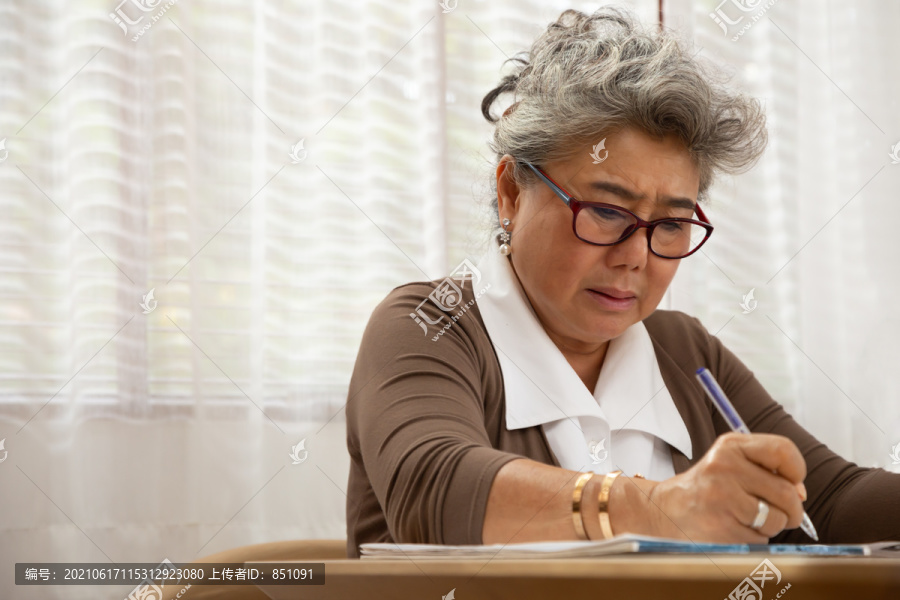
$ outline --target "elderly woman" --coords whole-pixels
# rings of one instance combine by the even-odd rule
[[[640,30],[628,13],[607,9],[589,15],[567,10],[535,42],[525,58],[516,59],[516,71],[485,97],[481,111],[495,126],[497,239],[476,268],[466,267],[459,278],[400,285],[374,310],[364,335],[349,390],[347,421],[351,464],[347,500],[348,556],[359,557],[359,543],[388,541],[449,544],[483,544],[545,540],[600,539],[625,532],[709,542],[810,542],[799,526],[806,510],[823,543],[900,539],[900,475],[860,467],[836,455],[796,423],[731,352],[698,321],[683,312],[656,310],[680,263],[698,250],[714,230],[700,206],[716,172],[736,173],[752,165],[766,146],[765,120],[758,103],[721,87],[668,33]],[[733,434],[693,376],[699,367],[709,368],[753,434]],[[510,91],[515,101],[498,120],[490,112],[495,100]]]

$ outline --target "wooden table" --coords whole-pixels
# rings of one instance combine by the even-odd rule
[[[900,559],[879,558],[802,557],[752,554],[740,556],[674,556],[652,555],[607,557],[587,559],[473,560],[325,560],[325,584],[318,586],[259,586],[273,600],[340,599],[355,600],[391,599],[441,600],[453,590],[455,600],[498,599],[522,600],[591,599],[655,599],[728,600],[734,589],[753,573],[766,557],[781,574],[781,581],[767,580],[762,589],[762,597],[733,595],[741,600],[815,600],[830,599],[853,600],[900,599]]]

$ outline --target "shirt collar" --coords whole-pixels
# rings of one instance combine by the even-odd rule
[[[691,458],[692,446],[689,433],[662,378],[652,342],[643,322],[638,322],[610,342],[593,396],[543,328],[525,295],[509,260],[492,245],[477,267],[488,290],[478,300],[479,310],[500,362],[505,391],[507,429],[513,430],[580,416],[592,416],[604,420],[612,431],[626,429],[643,431],[658,437]]]

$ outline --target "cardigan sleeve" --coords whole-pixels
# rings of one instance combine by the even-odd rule
[[[485,424],[484,398],[487,392],[503,393],[485,385],[486,361],[497,358],[484,355],[483,345],[471,339],[477,328],[474,315],[464,315],[454,322],[431,301],[422,303],[435,288],[434,283],[416,283],[395,288],[373,312],[363,336],[350,385],[347,408],[348,450],[360,461],[384,515],[393,541],[411,543],[458,544],[480,544],[486,500],[496,472],[506,463],[521,456],[493,448]],[[463,296],[464,302],[473,299],[469,288]],[[452,325],[435,339],[436,332],[448,324]],[[428,324],[441,318],[440,325]]]
[[[714,336],[707,334],[710,358],[716,378],[752,432],[782,435],[792,440],[803,454],[807,468],[806,487],[809,496],[804,506],[816,528],[822,543],[862,543],[885,540],[900,540],[900,513],[895,509],[900,495],[900,474],[891,473],[879,468],[863,468],[837,455],[803,428],[769,395],[750,370]],[[769,542],[775,543],[807,543],[810,539],[799,529],[783,531]],[[731,430],[717,412],[713,417],[717,435]]]

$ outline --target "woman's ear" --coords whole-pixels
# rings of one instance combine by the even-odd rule
[[[515,162],[512,156],[507,154],[501,158],[496,170],[499,220],[502,222],[504,218],[514,221],[515,216],[519,208],[519,187],[513,177],[513,170],[515,166]]]

